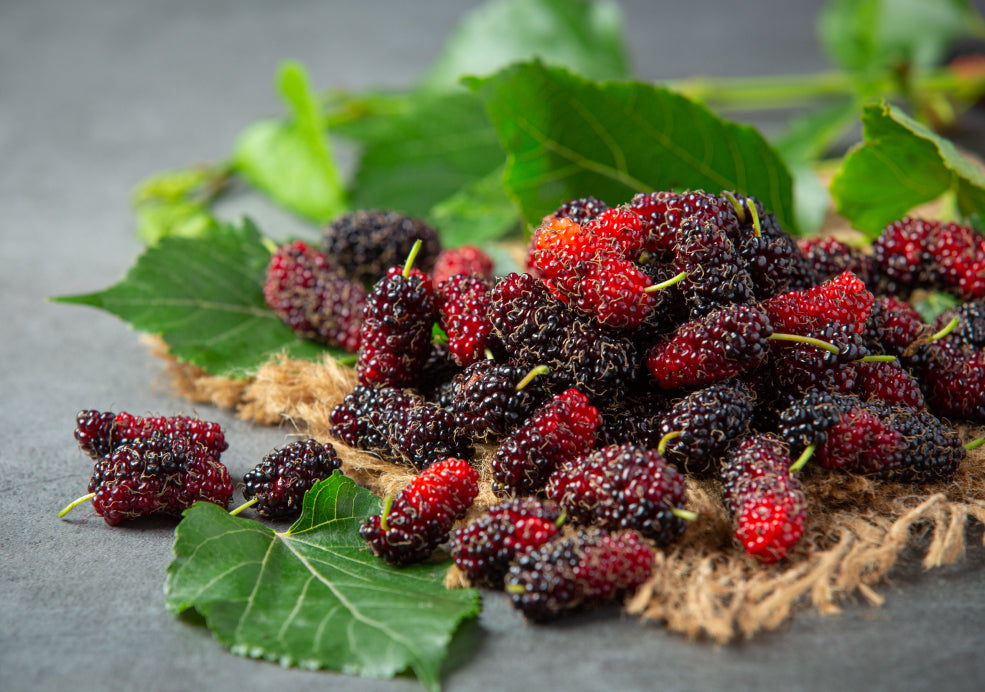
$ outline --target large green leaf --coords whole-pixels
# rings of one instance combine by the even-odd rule
[[[518,212],[503,186],[503,168],[502,165],[484,178],[478,180],[432,207],[427,216],[430,222],[440,231],[443,243],[447,246],[454,247],[465,244],[480,244],[501,238],[518,228]]]
[[[506,186],[522,208],[525,220],[533,225],[565,200],[592,194],[613,205],[627,200],[636,192],[669,189],[733,189],[759,198],[789,231],[797,230],[793,213],[791,176],[781,158],[755,129],[723,120],[701,105],[666,89],[635,82],[594,83],[568,71],[534,62],[512,66],[489,78],[466,80],[483,101],[507,152]]]
[[[307,74],[302,66],[292,61],[281,66],[278,81],[279,90],[289,108],[291,117],[287,120],[261,120],[250,125],[241,135],[236,145],[234,159],[235,168],[258,188],[289,209],[316,222],[324,222],[347,210],[344,190],[337,167],[332,155],[320,105],[309,84]]]
[[[471,12],[449,36],[439,56],[429,69],[421,84],[426,88],[446,89],[457,84],[459,77],[466,75],[488,75],[513,62],[539,57],[542,61],[563,66],[593,79],[623,79],[629,76],[621,13],[616,3],[600,0],[498,0],[483,5]]]
[[[57,302],[92,306],[105,310],[125,320],[138,330],[160,335],[177,358],[199,366],[211,373],[236,377],[246,376],[277,352],[282,351],[299,358],[316,358],[328,351],[339,357],[347,355],[341,350],[327,349],[312,342],[301,340],[266,306],[262,291],[270,251],[263,244],[258,230],[248,219],[239,224],[225,224],[212,227],[196,238],[166,237],[143,253],[121,281],[105,290],[88,294],[52,298]]]
[[[904,65],[920,68],[934,67],[942,59],[947,48],[957,39],[981,28],[981,19],[965,0],[832,0],[821,13],[818,24],[819,36],[831,59],[844,68],[862,74],[891,69]]]
[[[406,96],[401,102],[393,101],[389,112],[372,118],[357,131],[364,147],[355,178],[352,196],[353,206],[359,208],[388,208],[423,217],[436,204],[484,178],[501,166],[504,158],[495,130],[488,120],[481,103],[465,90],[445,93],[419,93]]]
[[[889,223],[902,217],[913,208],[947,193],[953,194],[959,210],[965,216],[985,213],[985,174],[957,151],[953,144],[887,103],[866,105],[863,112],[864,141],[846,156],[839,171],[832,180],[830,189],[837,211],[851,222],[854,227],[874,237]]]
[[[409,668],[429,690],[438,690],[440,665],[459,623],[479,613],[479,596],[474,589],[448,590],[441,583],[446,565],[427,564],[403,568],[391,567],[372,555],[357,530],[363,518],[380,512],[379,499],[338,473],[317,484],[305,496],[302,516],[286,533],[279,533],[254,521],[232,516],[214,504],[198,503],[186,511],[176,531],[175,558],[167,570],[166,593],[168,609],[177,614],[192,608],[200,614],[217,639],[236,653],[312,668],[325,668],[374,677],[391,677]]]

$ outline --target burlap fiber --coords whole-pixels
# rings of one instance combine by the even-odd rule
[[[811,607],[821,614],[835,614],[847,599],[861,597],[875,606],[884,600],[877,588],[903,556],[920,555],[926,569],[962,561],[968,537],[981,535],[985,519],[985,450],[985,446],[972,451],[951,483],[922,486],[878,482],[844,474],[809,474],[803,479],[810,506],[807,530],[794,552],[778,565],[762,566],[733,542],[731,521],[712,482],[688,481],[688,507],[699,514],[680,542],[657,554],[653,577],[624,605],[627,613],[664,624],[670,630],[723,643],[777,628],[797,613]],[[343,460],[343,471],[379,495],[397,493],[414,475],[413,471],[342,445],[330,436],[329,412],[355,385],[355,373],[327,357],[321,362],[294,361],[280,356],[264,364],[252,379],[236,380],[213,376],[169,356],[164,342],[150,337],[151,350],[165,360],[165,374],[176,393],[192,401],[234,410],[240,418],[266,425],[283,425],[335,446]],[[470,517],[497,501],[490,484],[488,460],[493,448],[481,450],[482,476],[480,492]],[[452,586],[466,584],[453,567],[445,582]],[[985,434],[985,429],[960,429],[966,441]]]

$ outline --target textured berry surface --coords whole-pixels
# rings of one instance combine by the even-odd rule
[[[367,518],[361,526],[359,533],[368,543],[373,553],[387,562],[400,565],[417,563],[426,560],[440,544],[447,540],[455,521],[464,515],[478,493],[478,472],[463,459],[448,458],[430,466],[419,474],[394,498],[388,512],[385,505],[383,513]]]
[[[773,330],[766,313],[752,306],[735,305],[717,309],[701,318],[685,323],[670,338],[655,344],[647,356],[647,368],[660,387],[667,389],[684,385],[701,386],[731,378],[762,363],[768,352],[768,339]]]
[[[761,476],[749,481],[733,515],[736,528],[734,533],[747,553],[768,564],[784,559],[803,534],[807,515],[805,498],[797,480],[786,474],[774,474]]]
[[[451,553],[456,565],[464,572],[473,583],[496,587],[501,585],[511,562],[557,536],[559,532],[560,510],[555,503],[531,497],[510,500],[493,506],[468,525],[457,530],[454,534]]]
[[[505,580],[505,589],[510,596],[513,605],[532,621],[539,622],[550,620],[567,612],[596,606],[636,590],[652,573],[654,556],[652,550],[635,531],[624,531],[613,534],[600,530],[583,530],[573,535],[553,540],[519,558],[512,566]]]
[[[928,345],[925,365],[922,371],[920,381],[928,406],[939,415],[965,418],[981,422],[985,420],[985,350],[979,349],[965,350],[951,342],[941,342]]]
[[[819,332],[830,323],[848,324],[860,335],[863,331],[875,298],[852,272],[846,272],[817,286],[804,290],[788,292],[768,299],[760,304],[769,317],[775,331],[808,336]]]
[[[628,206],[643,218],[648,235],[645,246],[646,251],[653,253],[673,253],[680,229],[685,220],[700,224],[708,224],[729,234],[738,222],[733,206],[726,199],[699,190],[681,193],[666,191],[658,191],[650,193],[640,193],[634,196]]]
[[[655,451],[632,443],[605,447],[583,456],[566,461],[551,474],[545,490],[547,496],[563,507],[572,520],[610,530],[635,529],[661,546],[674,542],[685,530],[685,521],[674,514],[673,509],[684,509],[684,476]]]
[[[433,323],[436,319],[431,277],[413,268],[406,277],[401,267],[391,267],[386,276],[375,284],[366,302],[360,332],[360,348],[356,369],[360,384],[395,386],[408,386],[418,383],[422,369],[430,354]]]
[[[677,240],[675,246],[675,270],[688,273],[681,286],[686,298],[692,318],[700,317],[720,307],[736,304],[746,304],[755,300],[753,282],[732,242],[724,229],[708,223],[701,223],[689,219],[685,221],[677,232]]]
[[[398,410],[417,405],[418,399],[413,395],[397,388],[357,385],[330,413],[331,432],[334,436],[349,446],[369,451],[382,452],[389,448],[385,432],[385,421]]]
[[[366,290],[361,283],[352,281],[339,274],[323,253],[311,249],[302,240],[282,246],[272,255],[268,265],[264,291],[265,301],[290,328],[300,336],[330,345],[339,345],[351,352],[358,350],[360,322],[366,299]]]
[[[431,271],[441,248],[437,231],[422,220],[393,211],[379,210],[358,210],[338,218],[323,230],[323,250],[337,268],[349,278],[370,285],[383,278],[392,266],[402,265],[417,240],[423,243],[414,265],[425,272]]]
[[[467,366],[485,357],[485,350],[499,347],[490,342],[497,338],[491,335],[493,325],[488,314],[491,299],[492,282],[476,275],[458,274],[435,285],[435,302],[440,324],[448,338],[448,349],[456,363],[461,366]]]
[[[860,362],[853,365],[856,375],[853,392],[863,400],[876,400],[887,403],[903,405],[918,411],[924,407],[925,401],[918,381],[896,361],[887,362]]]
[[[604,201],[592,196],[587,196],[566,202],[556,209],[550,216],[561,218],[569,218],[580,224],[586,223],[610,208]]]
[[[734,514],[738,511],[747,493],[751,482],[760,477],[787,474],[792,463],[788,445],[776,435],[766,433],[747,436],[740,441],[724,459],[719,473],[726,507]]]
[[[454,413],[435,405],[419,401],[415,405],[394,407],[383,416],[374,420],[377,428],[382,431],[387,447],[382,456],[394,462],[405,464],[420,470],[446,457],[453,456],[470,460],[475,453],[468,432],[458,425]]]
[[[869,289],[874,291],[877,284],[875,263],[872,256],[831,236],[805,239],[799,243],[800,250],[813,268],[818,282],[824,282],[837,276],[846,271],[850,271],[866,284]]]
[[[157,514],[177,516],[198,500],[212,502],[226,508],[233,493],[234,487],[226,468],[206,448],[179,435],[167,437],[159,432],[151,436],[119,446],[95,464],[88,491],[93,494],[93,509],[111,526],[125,520]]]
[[[535,493],[543,487],[556,467],[566,459],[585,454],[593,444],[599,416],[596,408],[589,404],[587,397],[576,389],[569,389],[553,398],[540,408],[511,435],[505,438],[492,459],[493,489],[499,495],[523,495]]]
[[[94,460],[111,453],[119,446],[147,439],[157,434],[173,440],[180,436],[205,448],[217,459],[228,447],[223,430],[217,423],[186,416],[140,416],[125,412],[116,413],[85,410],[77,414],[75,436],[79,444]]]
[[[534,376],[519,390],[518,385],[525,380],[530,371],[525,365],[484,360],[470,365],[454,379],[451,409],[456,415],[460,426],[464,427],[473,440],[486,440],[507,434],[524,422],[535,410],[549,399],[543,375]]]
[[[453,276],[460,274],[472,275],[485,279],[493,279],[494,262],[490,256],[479,247],[471,245],[463,245],[461,246],[442,250],[436,258],[432,275],[433,282],[437,284]]]
[[[879,469],[873,469],[876,476],[895,481],[917,483],[952,480],[967,453],[957,432],[937,417],[926,411],[915,411],[907,407],[893,406],[881,404],[871,404],[869,408],[903,440],[902,463]]]
[[[300,516],[304,494],[317,482],[328,478],[342,464],[332,445],[324,446],[316,440],[307,439],[292,442],[267,454],[261,462],[244,476],[244,497],[249,500],[257,497],[256,511],[265,517]]]
[[[755,396],[746,384],[737,379],[710,385],[691,393],[675,403],[664,413],[656,416],[653,434],[649,438],[649,444],[655,446],[663,436],[673,433],[680,435],[668,440],[665,451],[666,457],[680,469],[690,473],[703,474],[716,468],[718,460],[728,444],[748,430],[754,409]]]

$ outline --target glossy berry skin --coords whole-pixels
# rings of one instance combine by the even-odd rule
[[[905,369],[901,366],[899,361],[890,361],[886,362],[858,362],[852,366],[856,374],[853,392],[864,401],[875,400],[891,404],[903,405],[915,410],[924,409],[925,399],[918,381]]]
[[[652,573],[654,557],[653,551],[635,531],[624,531],[612,534],[601,530],[582,530],[575,534],[555,539],[520,557],[511,567],[505,579],[505,588],[513,605],[531,621],[546,622],[569,612],[594,607],[634,591],[648,579]]]
[[[388,448],[385,422],[395,411],[417,405],[420,401],[414,395],[398,388],[357,385],[330,412],[331,434],[347,445],[368,451],[383,452]]]
[[[668,191],[659,191],[648,193],[639,193],[633,197],[628,206],[644,219],[647,236],[645,248],[649,253],[666,254],[673,254],[678,238],[678,233],[685,221],[700,224],[708,224],[727,233],[731,233],[738,222],[734,209],[728,201],[721,197],[699,190],[679,193]]]
[[[657,300],[646,290],[651,284],[648,276],[638,268],[634,262],[620,257],[601,255],[586,264],[586,269],[569,297],[570,304],[585,314],[594,316],[601,325],[615,329],[630,329],[642,323]]]
[[[675,433],[681,434],[668,440],[664,453],[667,459],[679,469],[695,475],[705,474],[716,468],[719,460],[728,445],[748,430],[756,402],[756,398],[751,389],[740,380],[734,379],[724,382],[716,383],[693,392],[673,403],[669,409],[656,417],[655,432],[649,436],[648,444],[655,447],[666,434]]]
[[[883,353],[902,357],[926,330],[927,326],[917,311],[907,302],[894,296],[883,295],[875,298],[863,335],[867,346],[873,353]]]
[[[967,453],[960,436],[954,429],[928,411],[915,411],[907,407],[871,403],[868,408],[902,439],[901,463],[877,470],[873,475],[893,481],[912,483],[946,482],[953,479]]]
[[[437,231],[422,220],[393,211],[383,210],[358,210],[340,217],[324,228],[322,249],[342,274],[353,280],[370,286],[383,278],[391,267],[403,264],[416,241],[420,240],[423,244],[415,260],[415,266],[422,271],[430,273],[441,250],[440,240]]]
[[[453,380],[453,391],[450,409],[457,416],[458,424],[467,430],[474,440],[490,440],[509,433],[521,424],[540,406],[550,398],[545,387],[547,375],[537,375],[521,389],[516,389],[531,370],[524,365],[483,360],[469,366]]]
[[[587,196],[580,198],[570,200],[560,205],[550,216],[558,218],[569,218],[580,224],[585,224],[609,209],[609,206],[604,201],[592,196]]]
[[[833,278],[849,270],[858,277],[873,292],[878,285],[876,269],[872,256],[831,236],[817,237],[799,241],[799,248],[808,262],[814,269],[819,283]]]
[[[360,331],[360,348],[356,368],[360,384],[391,386],[410,386],[415,385],[430,354],[432,331],[436,318],[431,277],[413,268],[406,277],[401,267],[391,267],[386,276],[375,284],[367,300]]]
[[[367,541],[374,554],[389,563],[399,565],[414,564],[426,560],[441,543],[447,540],[455,521],[463,516],[478,494],[478,472],[462,459],[448,458],[432,465],[416,476],[395,498],[386,516],[375,515],[366,519],[359,529],[360,536]]]
[[[758,477],[781,475],[787,474],[792,462],[787,443],[771,432],[746,436],[736,445],[724,459],[719,473],[725,505],[733,514],[738,510],[749,483]]]
[[[736,304],[749,304],[755,299],[752,280],[731,240],[725,230],[712,224],[686,219],[678,230],[676,236],[674,263],[677,272],[686,272],[687,276],[681,284],[692,319],[698,318],[720,307]]]
[[[560,510],[555,503],[530,497],[509,500],[492,507],[468,525],[457,530],[453,537],[451,553],[456,565],[464,572],[473,583],[500,588],[511,562],[557,536],[559,532]]]
[[[456,364],[464,367],[484,358],[487,349],[500,350],[497,339],[492,333],[493,326],[488,314],[491,298],[492,282],[475,275],[457,274],[437,284],[435,288],[435,302],[440,324],[448,338],[448,349]]]
[[[698,319],[692,320],[679,327],[671,337],[655,344],[648,354],[647,367],[660,388],[668,389],[680,386],[701,386],[728,379],[757,366],[765,360],[768,352],[768,337],[774,332],[769,319],[763,311],[748,305],[732,305],[714,311]]]
[[[660,546],[670,544],[685,531],[685,520],[674,515],[672,509],[682,509],[685,504],[685,477],[657,452],[639,445],[628,443],[609,446],[563,463],[551,475],[545,489],[546,496],[563,507],[573,521],[609,530],[634,529]]]
[[[466,274],[489,280],[493,278],[494,263],[491,257],[479,247],[471,245],[463,245],[458,247],[445,249],[438,254],[432,273],[432,279],[435,285],[457,274]]]
[[[868,406],[855,399],[846,399],[838,420],[827,432],[826,444],[817,448],[813,458],[820,466],[831,469],[838,469],[863,474],[886,472],[901,465],[904,461],[904,442],[900,434]]]
[[[116,413],[85,409],[77,414],[75,436],[81,448],[96,460],[111,453],[120,446],[148,439],[157,434],[171,440],[182,437],[205,448],[217,459],[228,447],[221,426],[217,423],[186,416],[140,416],[125,412]]]
[[[784,474],[757,477],[749,482],[734,514],[735,535],[747,553],[766,564],[774,563],[784,558],[803,535],[807,515],[805,498],[796,479]]]
[[[928,407],[940,415],[985,422],[985,350],[978,348],[966,349],[948,340],[938,343],[932,343],[925,347],[925,363],[920,373],[920,382]]]
[[[592,446],[599,417],[597,409],[589,403],[588,398],[576,389],[568,389],[538,409],[512,434],[505,438],[495,453],[492,461],[493,489],[499,496],[532,494],[540,490],[556,467],[566,459],[583,454]]]
[[[817,286],[799,291],[793,291],[773,297],[761,302],[760,306],[768,315],[774,329],[779,332],[808,336],[819,332],[830,323],[849,324],[856,333],[863,334],[874,299],[861,280],[849,271],[844,273]]]
[[[423,469],[444,458],[454,456],[470,460],[475,452],[467,431],[458,425],[454,413],[428,402],[416,401],[413,405],[394,407],[373,420],[375,427],[383,433],[387,448],[381,452],[382,456],[394,462],[408,465],[419,470]]]
[[[257,497],[256,511],[264,517],[296,517],[300,515],[305,493],[317,482],[331,476],[342,464],[332,445],[324,446],[312,438],[292,442],[267,454],[261,462],[243,477],[243,494],[247,501]]]
[[[302,240],[279,246],[269,261],[263,290],[266,303],[299,336],[326,344],[341,346],[350,352],[358,351],[360,322],[366,298],[366,290],[361,283],[351,281],[340,274],[323,253],[308,247]]]
[[[176,516],[199,500],[212,502],[226,508],[233,493],[233,484],[225,467],[206,448],[179,435],[169,438],[157,432],[153,436],[119,446],[95,464],[89,484],[89,492],[94,493],[93,508],[109,525],[116,525],[122,521],[157,514]]]

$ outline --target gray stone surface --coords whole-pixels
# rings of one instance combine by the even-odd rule
[[[400,86],[410,84],[435,54],[442,37],[472,3],[430,0],[423,2],[323,2],[95,0],[81,4],[49,0],[7,0],[0,5],[0,389],[0,685],[3,690],[241,690],[258,689],[419,690],[413,678],[383,681],[293,670],[230,655],[202,628],[177,620],[163,609],[162,578],[170,557],[174,522],[152,521],[112,529],[83,507],[62,522],[55,512],[84,490],[90,467],[72,440],[74,415],[83,408],[166,412],[193,411],[224,424],[232,446],[224,458],[236,478],[291,431],[247,425],[224,411],[194,406],[169,394],[160,366],[122,322],[98,311],[45,303],[45,297],[100,289],[121,277],[140,250],[127,204],[131,186],[152,172],[226,156],[240,128],[262,115],[280,112],[270,86],[278,61],[291,56],[306,63],[317,85]],[[514,689],[601,689],[978,690],[985,687],[985,553],[975,546],[961,565],[928,573],[907,560],[882,590],[888,601],[879,610],[851,602],[839,617],[802,616],[780,631],[727,647],[693,642],[609,612],[578,616],[551,627],[529,627],[495,594],[486,594],[483,614],[461,643],[475,653],[445,677],[447,690]],[[826,66],[813,37],[812,18],[821,2],[705,1],[675,4],[623,1],[635,65],[644,78],[671,79],[697,73],[724,75],[810,71]],[[298,226],[289,216],[256,202],[244,205],[272,235],[286,235]]]

